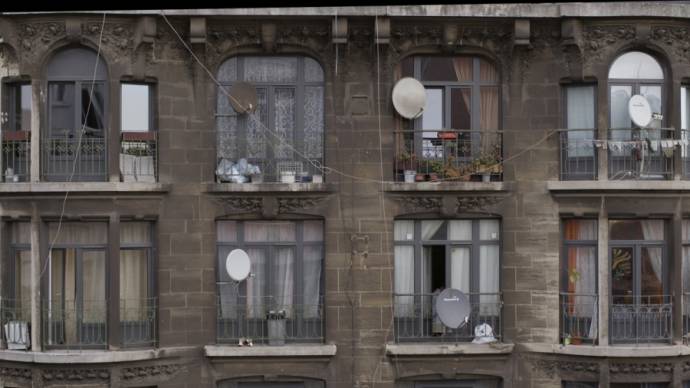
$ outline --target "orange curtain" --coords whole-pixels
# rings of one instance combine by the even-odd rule
[[[575,284],[569,280],[570,272],[577,269],[577,248],[569,247],[567,254],[567,275],[568,279],[567,284],[568,285],[567,292],[570,293],[576,293]],[[565,240],[577,240],[580,235],[580,225],[578,220],[569,220],[565,222]],[[569,303],[572,301],[567,300],[568,311],[569,315],[574,313],[574,303]]]

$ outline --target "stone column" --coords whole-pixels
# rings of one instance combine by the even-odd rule
[[[670,264],[671,276],[670,282],[673,307],[673,343],[678,344],[683,344],[683,312],[684,300],[682,278],[683,269],[682,222],[682,199],[679,198],[676,203],[676,207],[673,218],[671,227],[672,237],[670,240],[673,244],[670,248],[669,257],[673,258]]]
[[[602,196],[598,220],[598,294],[599,298],[598,305],[599,309],[598,322],[598,340],[599,346],[607,346],[609,343],[609,308],[610,292],[609,277],[608,224],[608,216],[605,204],[605,198]]]
[[[41,295],[40,291],[41,275],[43,264],[48,265],[47,258],[44,264],[41,259],[40,238],[41,221],[36,203],[32,203],[31,232],[30,236],[31,250],[31,274],[30,278],[31,290],[31,349],[34,351],[41,351]],[[34,144],[32,141],[32,149]]]

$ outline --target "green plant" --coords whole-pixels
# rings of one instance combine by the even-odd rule
[[[568,270],[568,278],[570,283],[575,283],[580,279],[581,275],[579,271],[576,270],[578,269],[572,268]]]
[[[444,173],[444,169],[445,167],[443,162],[439,160],[432,160],[428,162],[428,168],[429,172],[438,174],[442,174]]]
[[[499,145],[495,145],[487,150],[483,150],[473,159],[472,164],[476,172],[482,173],[489,172],[500,173],[502,170],[502,164],[501,149]]]
[[[123,153],[130,155],[137,156],[148,156],[150,153],[147,147],[143,146],[130,146],[132,147],[128,147],[124,148]]]

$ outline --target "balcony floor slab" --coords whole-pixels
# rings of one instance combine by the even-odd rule
[[[228,358],[233,357],[331,357],[335,356],[337,349],[336,344],[323,344],[319,345],[295,345],[273,346],[261,346],[243,347],[231,345],[208,345],[204,346],[204,353],[207,357],[216,358],[224,357]]]
[[[611,345],[607,346],[587,345],[568,345],[537,343],[523,343],[518,345],[519,351],[542,353],[548,353],[564,355],[595,357],[605,357],[614,358],[618,357],[633,358],[667,357],[682,356],[690,355],[690,347],[685,345],[642,344],[636,345]]]
[[[0,350],[0,360],[5,361],[29,363],[42,364],[87,364],[110,363],[128,362],[150,360],[177,356],[196,351],[197,347],[168,347],[170,348],[125,350],[53,350],[41,352],[14,350]]]
[[[133,182],[32,182],[21,182],[19,183],[4,183],[0,184],[0,195],[29,194],[43,194],[64,193],[67,191],[78,193],[94,193],[98,194],[119,193],[148,193],[155,194],[168,192],[171,185],[159,183]]]
[[[466,343],[430,343],[408,344],[392,344],[390,343],[386,345],[386,353],[390,356],[422,356],[445,355],[489,355],[510,354],[513,350],[515,344],[501,343],[478,344]]]

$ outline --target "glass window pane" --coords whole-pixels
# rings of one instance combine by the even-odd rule
[[[244,81],[249,82],[273,82],[271,83],[288,82],[293,83],[297,81],[297,58],[293,57],[244,57]]]
[[[422,240],[446,240],[447,236],[446,230],[447,228],[447,222],[444,220],[425,220],[421,222],[422,236]]]
[[[634,249],[631,247],[624,247],[620,248],[611,248],[611,268],[612,300],[614,304],[633,304],[633,297],[634,284],[633,269],[633,261]]]
[[[105,128],[105,86],[101,83],[97,83],[93,85],[93,91],[90,84],[82,84],[81,95],[81,125],[84,125],[85,129],[85,135],[103,135],[101,130]]]
[[[151,245],[151,222],[138,222],[128,221],[120,223],[120,244],[138,244]]]
[[[323,158],[323,136],[324,126],[323,95],[324,91],[323,87],[305,87],[304,116],[304,152],[307,157],[314,158]]]
[[[489,219],[487,220],[480,220],[479,223],[480,240],[484,241],[487,240],[499,240],[499,221],[494,219]]]
[[[636,240],[659,241],[663,241],[665,238],[664,225],[664,220],[609,220],[609,234],[611,240]]]
[[[319,242],[323,241],[323,221],[304,221],[303,226],[304,224],[303,240],[306,242]]]
[[[273,291],[270,306],[271,309],[284,310],[287,318],[291,317],[291,310],[293,306],[294,274],[294,248],[277,248],[275,251],[275,257],[271,257],[271,264],[273,268],[273,277],[271,287]]]
[[[49,222],[49,236],[51,243],[57,234],[56,244],[107,244],[107,223],[103,222],[63,222],[58,233],[58,222]]]
[[[274,113],[275,133],[280,140],[275,142],[274,149],[275,157],[279,159],[285,159],[292,160],[293,154],[291,146],[294,146],[294,136],[293,132],[295,128],[295,108],[296,104],[295,97],[295,88],[276,88],[274,94]]]
[[[236,227],[236,221],[217,221],[217,242],[232,242],[236,241],[237,236]]]
[[[426,88],[426,105],[424,109],[424,113],[422,116],[422,129],[440,129],[444,128],[443,121],[443,89],[437,88]],[[436,138],[436,132],[424,132],[424,137]]]
[[[409,56],[402,60],[400,67],[401,65],[401,76],[404,77],[414,77],[414,57],[410,56]]]
[[[683,86],[680,93],[681,99],[681,129],[688,130],[688,116],[690,113],[690,109],[688,109],[688,104],[690,103],[690,99],[688,99],[688,93],[690,90],[690,88]],[[685,146],[683,150],[685,151]],[[682,156],[686,156],[685,154]],[[685,137],[685,132],[684,135]]]
[[[265,300],[266,272],[266,250],[259,248],[248,248],[246,251],[250,259],[250,269],[252,276],[245,279],[246,295],[246,301],[248,312],[248,317],[265,319],[265,314],[264,310]]]
[[[473,63],[473,58],[469,57],[424,57],[420,59],[421,67],[421,81],[448,81],[452,82],[463,81],[471,81],[473,77],[472,67]]]
[[[690,242],[690,219],[683,219],[682,222],[682,241],[685,242]]]
[[[608,78],[611,79],[664,79],[663,70],[657,61],[651,55],[637,51],[632,51],[619,56],[613,63],[610,68]]]
[[[30,222],[12,222],[7,224],[10,230],[10,242],[16,244],[30,244],[31,232],[31,226]]]
[[[49,112],[50,134],[55,137],[64,137],[74,133],[76,128],[74,106],[75,101],[74,90],[74,85],[70,83],[59,82],[51,82],[49,85]]]
[[[18,302],[18,306],[23,308],[19,311],[16,312],[23,317],[18,319],[30,319],[29,309],[31,304],[31,250],[16,250],[15,263],[15,288],[13,297]]]
[[[149,85],[133,84],[125,84],[121,85],[121,131],[150,131],[150,114],[149,110],[150,104],[150,89]]]
[[[628,111],[628,102],[632,93],[632,87],[625,85],[614,85],[610,87],[610,128],[631,128],[631,120]]]
[[[646,98],[650,105],[651,109],[653,113],[662,113],[662,105],[661,86],[647,85],[640,85],[640,94]]]
[[[595,128],[594,119],[595,121],[594,113],[595,109],[594,102],[594,86],[589,85],[587,86],[570,86],[566,88],[567,98],[567,129],[591,129]]]
[[[246,129],[246,158],[266,158],[266,137],[265,130],[268,126],[268,113],[269,115],[267,90],[264,88],[257,88],[257,107],[255,112],[253,118],[248,115],[242,115],[240,121]]]
[[[31,131],[31,84],[17,84],[9,83],[4,91],[8,96],[7,100],[8,106],[3,108],[3,110],[9,113],[7,128],[3,124],[3,129],[6,128],[9,130],[18,131]]]
[[[302,259],[303,263],[302,285],[303,301],[304,305],[303,312],[305,318],[320,318],[319,309],[321,298],[321,270],[323,259],[322,246],[304,246],[304,254]]]
[[[482,86],[480,89],[480,130],[498,131],[499,127],[499,108],[499,88],[494,86]]]
[[[104,251],[86,250],[82,252],[82,279],[80,279],[82,283],[83,303],[83,322],[104,322],[106,314],[106,298],[105,255]]]
[[[237,57],[232,57],[223,62],[218,71],[218,82],[231,82],[237,80]]]
[[[480,81],[485,82],[498,82],[498,74],[494,65],[486,60],[482,58],[479,59],[480,65]]]
[[[414,280],[415,276],[414,265],[414,248],[411,246],[395,246],[394,291],[396,295],[395,302],[396,306],[395,313],[397,317],[405,316],[410,318],[414,313],[414,298],[412,295],[414,292]]]
[[[661,247],[641,247],[641,287],[642,303],[661,303],[660,296],[664,294],[663,283],[663,259]],[[648,298],[653,296],[653,298]]]
[[[449,240],[460,241],[472,241],[472,220],[450,220],[449,223],[450,230],[449,231]]]
[[[480,304],[480,314],[485,315],[496,316],[500,314],[499,279],[499,249],[498,245],[484,245],[480,247],[479,274],[479,291],[481,294],[479,298]]]
[[[305,75],[305,82],[322,82],[324,79],[323,69],[317,61],[310,57],[304,57]]]
[[[595,246],[587,246],[581,247],[570,246],[567,250],[567,262],[564,270],[566,271],[565,275],[567,282],[563,290],[565,292],[571,293],[592,295],[597,293],[596,284],[597,262]]]
[[[470,293],[470,247],[451,247],[451,282],[450,287],[461,291],[465,293]]]
[[[471,88],[453,88],[451,91],[451,129],[467,130],[471,129]],[[442,126],[435,128],[443,128]]]
[[[145,248],[141,249],[124,249],[120,250],[119,266],[120,300],[120,321],[140,321],[145,320],[148,305],[149,289],[148,249]]]
[[[394,222],[394,241],[414,241],[414,221],[410,220],[398,220]]]
[[[565,237],[566,240],[586,240],[593,241],[597,240],[597,221],[592,219],[568,219],[564,221]]]
[[[273,222],[258,221],[254,222],[245,222],[244,237],[245,241],[250,242],[286,242],[295,241],[295,224],[291,222],[281,222],[277,221]]]

